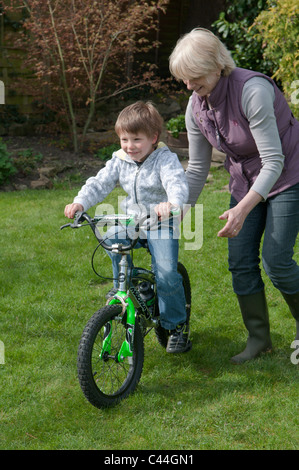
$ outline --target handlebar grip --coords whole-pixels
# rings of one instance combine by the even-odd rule
[[[179,207],[175,207],[177,208],[171,209],[170,214],[174,217],[179,216],[181,213],[181,208]]]
[[[76,212],[72,223],[68,223],[61,226],[60,229],[61,230],[67,227],[76,228],[78,228],[82,225],[79,225],[79,223],[81,220],[81,218],[82,212]]]

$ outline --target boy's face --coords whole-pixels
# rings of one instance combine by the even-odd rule
[[[157,135],[153,136],[154,137],[149,137],[145,134],[141,132],[134,134],[126,132],[122,132],[119,136],[122,150],[124,150],[131,159],[135,161],[140,162],[144,161],[150,153],[154,150],[154,146],[157,140]]]

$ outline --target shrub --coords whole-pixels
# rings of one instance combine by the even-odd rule
[[[299,27],[298,0],[268,0],[268,9],[260,13],[253,24],[259,32],[258,36],[263,39],[263,54],[265,58],[272,61],[276,65],[273,77],[277,79],[281,82],[284,92],[288,98],[291,98],[291,106],[293,111],[297,118],[299,118],[298,99],[296,99],[296,91],[294,89],[298,83],[299,73]]]
[[[97,152],[93,155],[96,157],[102,160],[103,161],[105,161],[111,158],[113,152],[118,150],[120,147],[120,145],[118,144],[111,144],[109,145],[104,147],[97,150]]]
[[[24,175],[28,175],[32,173],[32,171],[36,169],[38,163],[42,161],[44,156],[40,153],[35,154],[31,148],[28,149],[23,151],[18,154],[18,157],[15,162],[15,165],[18,171],[22,172]]]
[[[12,175],[16,173],[16,171],[9,153],[8,153],[6,145],[3,142],[1,138],[0,139],[0,186],[4,184]]]
[[[180,132],[186,132],[185,117],[183,114],[181,114],[169,120],[166,125],[167,130],[171,133],[174,138],[178,138]]]
[[[214,22],[212,26],[216,34],[220,37],[231,52],[232,56],[238,67],[255,70],[271,76],[273,65],[271,60],[263,56],[262,45],[262,38],[257,35],[258,31],[252,24],[261,11],[267,6],[267,0],[235,0],[227,3],[225,11],[221,12],[218,20]]]

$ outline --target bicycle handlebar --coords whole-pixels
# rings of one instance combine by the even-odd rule
[[[97,228],[97,223],[101,222],[103,226],[108,222],[112,221],[117,223],[120,222],[125,222],[125,226],[133,225],[135,226],[134,231],[135,236],[133,238],[129,237],[130,241],[130,245],[117,244],[117,251],[129,251],[134,248],[138,240],[140,231],[145,221],[150,219],[151,215],[146,215],[138,219],[134,216],[120,214],[108,215],[98,215],[92,218],[85,212],[81,212],[76,212],[75,217],[72,223],[65,224],[60,227],[61,230],[67,227],[78,228],[89,225],[91,228],[95,236],[103,248],[109,251],[115,250],[115,246],[106,244],[99,231]],[[148,224],[145,230],[149,230],[157,224],[158,218],[155,213],[155,219]],[[180,214],[180,211],[174,210],[170,212],[172,218]],[[84,223],[85,220],[88,223]]]

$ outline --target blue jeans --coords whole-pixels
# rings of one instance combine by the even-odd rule
[[[299,183],[259,204],[247,216],[241,231],[237,236],[228,240],[229,250],[229,269],[232,273],[233,289],[237,295],[247,295],[257,293],[264,288],[260,267],[260,247],[263,234],[262,260],[265,271],[271,280],[274,286],[282,292],[288,294],[294,294],[299,292],[299,267],[293,259],[295,244],[299,229]],[[232,196],[230,208],[238,203]]]
[[[152,259],[152,266],[156,279],[160,320],[162,327],[168,330],[174,330],[178,324],[186,322],[186,301],[181,276],[177,271],[179,246],[178,239],[173,236],[173,230],[171,226],[165,230],[161,229],[147,232],[147,238],[138,240],[135,248],[142,248],[147,243]],[[126,233],[124,229],[120,227],[111,227],[107,233],[107,239],[104,240],[108,244],[112,244],[116,242],[126,243]],[[114,280],[114,286],[118,288],[118,281],[119,265],[121,255],[107,251],[112,261],[113,274]],[[129,255],[129,263],[132,267],[132,261]]]

